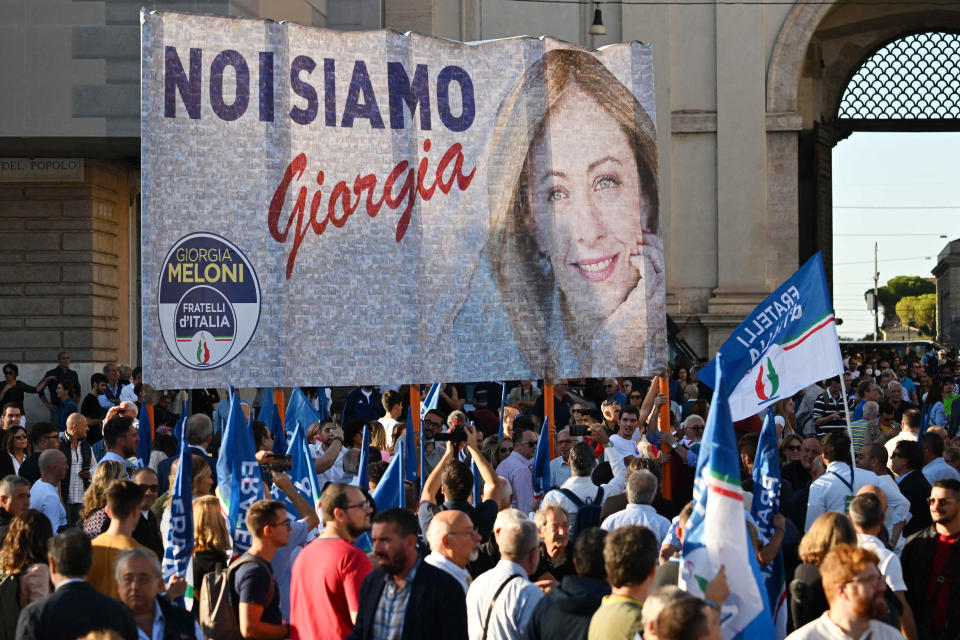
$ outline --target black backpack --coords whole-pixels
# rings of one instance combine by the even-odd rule
[[[557,489],[572,502],[573,502],[577,509],[575,514],[571,514],[570,533],[569,537],[571,542],[579,532],[591,527],[599,526],[604,492],[602,487],[598,487],[597,495],[591,503],[585,503],[571,490],[564,488]]]

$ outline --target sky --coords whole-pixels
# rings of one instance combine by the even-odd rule
[[[857,132],[838,144],[833,151],[833,229],[834,306],[837,316],[845,321],[838,329],[841,337],[859,339],[873,331],[873,315],[867,308],[862,294],[873,285],[873,265],[874,243],[878,243],[880,286],[897,275],[916,275],[931,279],[937,256],[949,241],[960,238],[960,167],[956,151],[960,146],[960,132],[916,133]]]

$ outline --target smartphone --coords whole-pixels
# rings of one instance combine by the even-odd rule
[[[569,428],[569,432],[571,436],[576,437],[590,436],[591,432],[589,431],[588,427],[584,426],[571,425]]]
[[[273,471],[278,471],[283,472],[292,470],[292,456],[284,454],[274,454],[269,459],[269,468]]]

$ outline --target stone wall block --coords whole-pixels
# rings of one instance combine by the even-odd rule
[[[61,202],[48,200],[0,200],[0,217],[14,217],[44,219],[59,216],[61,212]]]
[[[60,266],[32,265],[23,269],[0,269],[0,283],[26,283],[57,282],[60,278]]]
[[[28,251],[39,250],[49,250],[58,246],[59,237],[57,233],[5,233],[0,235],[0,250]]]
[[[60,311],[60,304],[58,298],[48,298],[27,296],[16,300],[11,304],[0,305],[0,315],[7,316],[30,316],[57,315]],[[28,288],[32,291],[33,287]]]
[[[14,330],[0,332],[0,342],[6,346],[21,349],[45,349],[60,347],[60,332],[53,330],[48,331],[42,330]],[[54,353],[54,360],[57,353]]]

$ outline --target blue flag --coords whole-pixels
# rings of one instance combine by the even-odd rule
[[[545,416],[540,434],[536,446],[532,467],[534,496],[541,497],[551,490],[550,453],[549,418]]]
[[[753,478],[753,498],[751,513],[757,525],[759,534],[766,539],[772,538],[775,533],[773,519],[779,512],[781,489],[781,478],[776,427],[772,408],[768,408],[760,436],[754,461]],[[776,629],[778,638],[785,638],[786,632],[787,612],[783,555],[781,550],[772,563],[760,566]]]
[[[286,407],[284,423],[290,425],[300,423],[304,429],[308,429],[311,425],[320,421],[320,415],[317,411],[310,403],[301,389],[298,387],[293,389],[290,399]]]
[[[376,504],[377,512],[394,507],[405,509],[406,505],[404,485],[403,441],[398,441],[395,447],[394,455],[373,493],[372,498]]]
[[[174,482],[171,488],[170,515],[170,527],[166,536],[163,563],[164,583],[174,574],[187,577],[187,571],[192,559],[194,543],[194,532],[192,512],[192,453],[184,437],[179,442],[178,466]],[[192,578],[192,570],[189,577]]]
[[[721,363],[715,370],[715,389],[698,459],[694,491],[694,507],[683,538],[682,556],[678,586],[695,596],[702,597],[707,583],[714,578],[723,564],[730,594],[723,604],[722,617],[723,637],[727,640],[737,638],[765,640],[775,637],[773,621],[757,558],[749,537],[745,516],[737,446],[723,372],[723,354],[718,357]]]
[[[182,435],[189,417],[189,404],[184,400],[181,404],[181,409],[179,417],[174,429],[173,434],[178,443],[182,439]]]
[[[152,450],[152,427],[149,414],[146,410],[145,404],[141,403],[138,408],[139,428],[139,439],[137,451],[137,455],[142,467],[148,467]]]
[[[229,530],[233,539],[235,552],[243,552],[249,548],[252,539],[245,522],[246,512],[255,502],[264,498],[260,469],[256,459],[252,429],[245,419],[238,394],[230,387],[230,410],[224,433],[216,466],[218,480],[217,495],[227,516]]]
[[[362,435],[362,442],[357,473],[353,484],[363,489],[368,488],[369,482],[369,465],[370,433],[369,426],[364,425]]]
[[[729,389],[728,402],[733,420],[741,420],[757,414],[781,399],[786,398],[816,382],[841,374],[843,368],[833,311],[823,263],[822,255],[818,252],[753,310],[720,348],[719,354],[723,356],[723,376]],[[714,378],[718,359],[714,359],[701,370],[697,377],[709,385]]]
[[[272,388],[267,388],[264,397],[264,401],[262,405],[257,419],[266,424],[274,440],[273,454],[282,454],[286,453],[288,446],[287,438],[283,424],[279,415],[279,411],[274,399]]]
[[[499,417],[498,438],[498,442],[503,440],[503,430],[504,410],[505,408],[507,395],[506,388],[506,383],[504,380],[501,384],[501,399]]]
[[[319,416],[318,422],[319,420],[321,422],[330,418],[331,417],[328,404],[327,405],[326,387],[317,387],[318,396]]]
[[[293,485],[310,504],[316,508],[320,501],[322,487],[319,482],[313,462],[313,459],[309,452],[302,425],[298,421],[291,436],[290,441],[285,453],[291,456],[291,468],[289,475]],[[289,512],[297,514],[297,509],[287,496],[280,491],[280,499],[286,504]],[[306,517],[307,514],[300,514],[301,518]]]
[[[405,479],[412,482],[416,482],[418,478],[418,468],[415,460],[411,457],[413,452],[417,451],[416,440],[416,436],[413,426],[412,410],[408,409],[406,426],[404,434],[404,442],[402,450],[404,456],[407,456],[404,461]]]
[[[427,412],[437,408],[441,386],[439,382],[432,384],[425,397],[420,409],[421,423],[421,434],[419,446],[420,489],[422,490],[427,476],[425,450],[425,442],[423,422]]]

